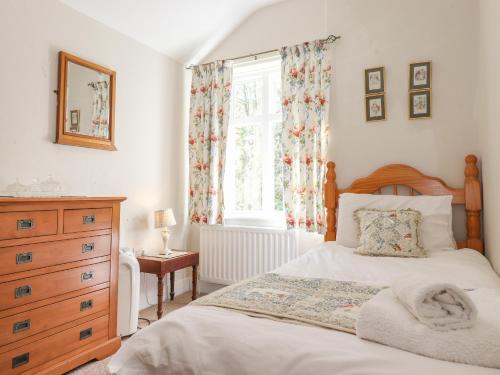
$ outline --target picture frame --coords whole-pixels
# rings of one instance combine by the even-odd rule
[[[365,101],[366,121],[369,122],[386,120],[385,98],[385,94],[381,94],[377,95],[365,96]]]
[[[79,132],[80,128],[80,110],[71,110],[70,113],[70,131],[73,132]]]
[[[431,90],[424,90],[422,91],[414,91],[409,93],[409,119],[416,119],[431,118],[432,105],[431,100]]]
[[[432,70],[432,65],[430,60],[426,62],[411,63],[409,67],[409,91],[418,90],[431,90]]]
[[[365,94],[368,95],[376,94],[380,94],[385,92],[385,67],[377,67],[375,68],[365,69]]]

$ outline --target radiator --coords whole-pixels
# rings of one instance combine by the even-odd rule
[[[240,227],[214,226],[201,226],[200,231],[200,279],[205,282],[228,285],[256,275],[271,271],[297,257],[298,253],[298,248],[296,232],[291,230]]]

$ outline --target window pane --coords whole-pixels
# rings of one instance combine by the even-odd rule
[[[274,176],[274,208],[276,211],[280,211],[284,210],[283,197],[283,168],[282,145],[282,121],[278,121],[273,123],[274,147],[274,165],[275,171]]]
[[[281,139],[281,113],[282,109],[281,100],[281,85],[280,58],[236,64],[233,71],[233,82],[228,142],[226,156],[226,171],[224,184],[225,192],[226,219],[231,220],[259,219],[265,221],[269,224],[269,218],[274,218],[274,223],[284,224],[283,209],[283,181]]]
[[[239,211],[242,210],[262,210],[262,165],[261,152],[262,154],[261,136],[262,128],[257,125],[248,125],[246,126],[239,126],[235,128],[235,191],[235,209]]]
[[[260,115],[262,114],[262,97],[263,83],[261,79],[257,79],[253,80],[249,80],[235,83],[233,91],[234,99],[234,109],[233,114],[234,118],[242,118]]]

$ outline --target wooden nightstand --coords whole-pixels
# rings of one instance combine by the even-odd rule
[[[163,312],[163,297],[164,281],[163,281],[165,274],[170,273],[170,280],[171,284],[170,291],[170,297],[172,301],[175,295],[174,291],[175,277],[175,272],[184,268],[192,267],[192,300],[195,300],[197,296],[197,270],[199,262],[199,252],[188,252],[186,254],[171,258],[164,258],[149,256],[141,256],[137,258],[139,263],[141,272],[153,274],[157,275],[158,281],[158,308],[157,313],[158,319],[161,319]]]

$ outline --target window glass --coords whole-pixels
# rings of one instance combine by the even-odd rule
[[[279,57],[266,60],[235,65],[233,72],[233,85],[231,109],[227,145],[224,184],[225,215],[227,224],[250,224],[264,226],[284,226],[282,158],[281,139],[282,124],[281,103],[281,65]]]

